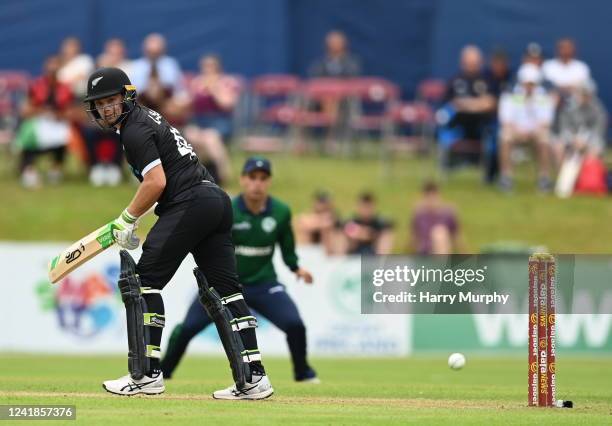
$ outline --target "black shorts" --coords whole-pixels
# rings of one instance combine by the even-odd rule
[[[230,197],[214,183],[204,182],[188,190],[193,192],[190,200],[175,206],[163,212],[149,233],[143,245],[143,253],[137,265],[137,269],[142,285],[161,290],[171,279],[188,253],[192,254],[196,263],[206,277],[210,286],[215,288],[222,296],[232,294],[241,291],[236,270],[235,254],[231,234],[233,222],[233,213]]]

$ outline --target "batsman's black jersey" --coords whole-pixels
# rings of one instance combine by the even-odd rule
[[[187,190],[203,180],[215,181],[200,163],[190,144],[183,137],[178,130],[173,127],[158,113],[146,107],[137,105],[124,121],[120,130],[120,139],[125,151],[126,157],[134,175],[141,182],[148,171],[159,164],[163,167],[166,178],[166,186],[158,202],[158,208],[161,212],[168,207],[191,199],[193,192]]]

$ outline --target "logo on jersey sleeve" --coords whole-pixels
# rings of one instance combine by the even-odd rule
[[[262,228],[265,232],[269,233],[273,232],[277,225],[277,224],[276,220],[272,217],[267,217],[262,220],[261,225]]]

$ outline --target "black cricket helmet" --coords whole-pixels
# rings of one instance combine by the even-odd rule
[[[108,129],[123,121],[135,106],[136,92],[136,88],[131,83],[125,72],[118,68],[107,67],[98,69],[91,74],[87,83],[87,93],[84,102],[88,104],[87,112],[93,120],[103,129]],[[101,117],[95,106],[95,100],[115,95],[117,94],[123,95],[122,106],[122,112],[117,120],[112,123],[107,123],[105,119]]]

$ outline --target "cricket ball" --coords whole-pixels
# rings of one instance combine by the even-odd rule
[[[455,370],[459,370],[465,366],[466,360],[465,356],[463,354],[459,353],[454,353],[449,356],[448,360],[448,364],[451,369]]]

